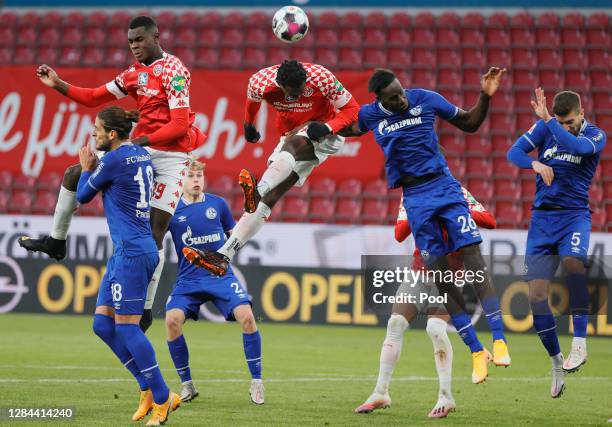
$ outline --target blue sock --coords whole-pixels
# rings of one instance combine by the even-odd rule
[[[554,356],[560,353],[560,348],[556,330],[556,325],[555,320],[551,312],[547,299],[539,301],[532,302],[531,305],[534,327],[549,355]]]
[[[115,322],[113,317],[100,314],[95,314],[94,316],[93,329],[96,335],[102,339],[111,349],[121,362],[137,380],[141,390],[145,390],[149,388],[144,376],[140,372],[131,354],[120,338],[115,334]]]
[[[179,337],[172,341],[167,342],[171,356],[178,374],[182,382],[192,381],[189,365],[189,351],[183,334],[179,336]]]
[[[122,340],[134,358],[138,367],[145,378],[152,392],[154,400],[156,404],[163,404],[168,400],[169,394],[169,390],[163,378],[157,363],[154,350],[150,342],[140,328],[138,324],[116,324],[115,330],[117,334]]]
[[[470,348],[471,352],[475,352],[482,351],[483,347],[478,338],[474,327],[471,323],[470,317],[464,312],[459,312],[461,313],[451,315],[451,319],[454,326],[465,344]]]
[[[574,332],[574,337],[586,337],[587,333],[587,326],[589,318],[589,303],[590,298],[587,286],[587,279],[585,274],[568,274],[565,280],[569,293],[569,303],[572,317]]]
[[[502,340],[506,341],[504,334],[504,329],[502,315],[501,310],[499,304],[499,300],[497,296],[490,296],[492,297],[487,297],[481,300],[481,305],[486,315],[486,318],[494,340]]]
[[[261,336],[258,330],[251,334],[243,333],[243,341],[245,357],[252,377],[254,379],[261,379]]]

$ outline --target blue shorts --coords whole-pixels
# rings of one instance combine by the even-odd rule
[[[96,306],[109,306],[114,308],[116,314],[125,315],[139,315],[143,313],[148,286],[160,258],[156,252],[133,257],[115,254],[110,257],[107,263],[107,270],[101,282]]]
[[[570,256],[582,260],[586,266],[591,228],[591,214],[589,210],[533,210],[527,240],[525,262],[526,280],[543,279],[552,280],[559,265],[560,258]]]
[[[180,309],[185,313],[185,317],[197,320],[201,305],[211,300],[215,306],[226,320],[235,320],[233,310],[238,306],[244,304],[251,304],[250,297],[238,279],[232,274],[228,274],[222,277],[216,277],[212,276],[204,278],[200,282],[189,281],[181,282],[180,280],[176,283],[172,292],[168,299],[166,306],[166,312],[172,309]]]
[[[463,247],[482,242],[480,233],[470,213],[468,204],[463,195],[460,184],[451,176],[445,175],[423,184],[413,187],[404,187],[403,192],[405,207],[416,245],[420,250],[424,261],[429,265],[438,258]],[[447,231],[448,239],[444,239],[442,228]]]

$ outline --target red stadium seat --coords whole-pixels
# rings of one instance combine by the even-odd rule
[[[562,55],[563,66],[566,70],[570,69],[585,70],[585,64],[589,64],[589,60],[584,49],[578,48],[564,47]]]
[[[412,83],[415,87],[428,89],[434,87],[435,87],[435,71],[427,69],[414,69],[412,76]]]
[[[164,47],[163,48],[172,52],[174,48],[176,40],[174,33],[169,31],[163,31],[161,32],[160,33],[159,39],[160,45]]]
[[[612,68],[612,56],[610,56],[607,49],[593,48],[592,50],[591,47],[588,51],[588,61],[590,69],[608,69]]]
[[[412,40],[413,46],[418,47],[427,47],[434,48],[436,44],[435,36],[432,30],[424,27],[414,27],[412,33]]]
[[[481,13],[475,12],[471,12],[463,15],[461,25],[464,28],[469,28],[480,29],[485,26],[485,17]]]
[[[542,49],[538,49],[537,54],[538,68],[548,68],[559,69],[563,67],[563,60],[558,50],[556,49],[540,48]]]
[[[316,32],[316,45],[325,48],[335,48],[338,44],[338,34],[337,30],[327,29],[321,29]]]
[[[180,46],[191,47],[195,46],[197,41],[197,34],[195,29],[191,27],[183,27],[185,28],[180,28],[176,31],[175,36],[175,42],[176,46]]]
[[[41,21],[41,15],[37,12],[31,11],[27,12],[19,17],[19,27],[26,27],[33,28],[38,27]]]
[[[286,222],[305,222],[308,217],[308,204],[306,200],[302,198],[296,197],[287,197],[284,202],[283,208],[284,207],[283,211],[281,215],[282,220]]]
[[[86,14],[85,28],[104,28],[107,26],[109,19],[109,14],[103,12],[97,11],[98,12],[93,12],[87,15]]]
[[[545,90],[556,91],[560,88],[564,87],[564,81],[563,74],[556,70],[540,70],[538,74],[539,76],[539,85],[543,87]]]
[[[32,206],[32,214],[51,215],[54,213],[56,204],[57,195],[52,192],[41,192],[37,194],[35,201]]]
[[[310,207],[308,215],[308,221],[315,223],[329,223],[333,221],[334,214],[335,210],[335,202],[327,198],[313,198],[310,203]]]
[[[363,188],[362,196],[365,198],[381,199],[385,199],[388,193],[388,187],[386,181],[380,179],[375,180],[367,182]]]
[[[163,31],[170,31],[175,27],[177,16],[172,12],[168,11],[164,11],[155,16],[155,20],[159,28]]]
[[[409,68],[412,64],[412,60],[411,53],[408,49],[400,48],[390,48],[387,52],[387,59],[386,63],[391,67],[396,68]]]
[[[565,81],[564,88],[566,89],[573,90],[579,92],[586,92],[590,91],[590,79],[588,74],[582,71],[578,70],[566,70],[564,80]]]
[[[243,63],[246,67],[255,68],[262,68],[266,66],[266,52],[264,49],[256,48],[246,48],[245,50]]]
[[[363,21],[364,17],[361,13],[357,12],[348,12],[339,18],[339,27],[343,29],[344,28],[359,28],[363,26]]]
[[[515,124],[514,117],[506,112],[502,113],[490,113],[490,127],[491,131],[498,133],[507,134],[513,132],[515,128]]]
[[[334,180],[327,178],[322,178],[315,181],[311,184],[310,189],[311,196],[317,196],[334,197],[336,188],[336,183]]]
[[[537,59],[533,51],[533,50],[525,48],[512,48],[512,61],[514,69],[532,69],[537,68]]]
[[[460,46],[461,43],[459,34],[456,30],[449,28],[438,28],[436,31],[436,47],[452,47],[456,48]]]
[[[66,47],[61,49],[59,60],[60,65],[71,66],[76,65],[80,63],[82,53],[81,50],[82,49],[70,47]]]
[[[587,32],[587,42],[590,47],[596,47],[609,48],[611,40],[609,31],[597,29],[589,29]]]
[[[463,135],[454,134],[450,135],[444,136],[442,134],[440,137],[440,142],[444,149],[447,155],[461,156],[466,150],[466,146],[465,141]]]
[[[122,30],[123,34],[123,38],[126,39],[126,29],[129,23],[133,16],[133,15],[124,11],[118,11],[113,14],[110,17],[108,24],[111,28],[117,28]]]
[[[521,135],[529,130],[536,122],[539,118],[533,113],[533,109],[532,111],[521,113],[516,113],[516,128],[518,135]]]
[[[62,175],[56,172],[51,172],[44,174],[44,176],[36,181],[36,189],[39,191],[50,191],[56,194],[62,182]]]
[[[58,29],[51,27],[41,28],[39,35],[39,46],[51,46],[55,47],[59,46],[61,37]]]
[[[603,199],[606,204],[609,204],[610,207],[612,207],[612,182],[608,181],[603,183],[603,188],[604,196],[603,194],[604,199]],[[612,215],[608,215],[610,216],[608,217],[612,219]]]
[[[409,47],[412,39],[412,37],[410,33],[407,29],[403,28],[390,28],[387,39],[387,43],[389,47],[399,47],[405,49]]]
[[[503,28],[487,28],[486,33],[485,40],[488,48],[494,47],[509,48],[511,45],[511,34],[507,29]]]
[[[361,70],[363,67],[362,49],[342,48],[340,49],[339,64],[340,68],[347,69],[352,69]]]
[[[492,150],[494,155],[502,155],[504,160],[507,152],[514,142],[513,136],[509,135],[491,135],[490,140],[491,140]]]
[[[391,28],[410,28],[412,25],[412,17],[408,14],[404,12],[394,12],[388,19],[388,26]],[[433,17],[430,19],[433,20]]]
[[[464,68],[474,68],[480,70],[484,69],[486,66],[486,60],[484,55],[482,49],[464,48],[462,51],[462,64]]]
[[[13,47],[15,43],[15,33],[14,29],[10,28],[0,28],[0,47]]]
[[[536,22],[536,27],[538,28],[557,29],[560,25],[560,18],[558,14],[553,12],[549,12],[541,14],[537,17]]]
[[[441,48],[436,50],[436,59],[438,66],[439,72],[442,69],[447,68],[455,70],[457,69],[458,65],[460,65],[462,60],[460,54],[456,49],[445,48]]]
[[[385,200],[381,199],[372,199],[368,200],[364,200],[362,207],[361,218],[361,222],[365,224],[382,224],[386,222],[386,216],[387,204]]]
[[[513,83],[515,88],[520,88],[533,90],[538,84],[537,76],[531,71],[527,70],[519,70],[515,69],[512,73]]]
[[[606,110],[612,111],[612,93],[609,91],[605,91],[601,92],[595,92],[592,94],[594,103],[594,106],[597,111]]]
[[[341,223],[354,224],[360,222],[361,204],[358,200],[352,199],[343,198],[338,200],[336,205],[335,218],[335,223]]]
[[[247,18],[247,23],[248,21],[249,26],[252,26],[267,30],[271,24],[272,20],[272,16],[264,12],[256,11],[249,14]]]
[[[506,28],[510,26],[510,18],[508,14],[504,12],[495,12],[488,17],[487,27],[492,28]]]
[[[439,90],[439,93],[443,96],[450,102],[455,105],[461,105],[462,99],[461,93],[455,89],[460,86],[453,86],[455,87],[450,87]],[[439,78],[440,74],[445,72],[445,70],[439,70],[438,75]],[[459,77],[458,84],[461,84],[461,79]]]
[[[0,170],[0,187],[2,191],[6,191],[12,188],[14,178],[12,173],[10,171],[6,170]]]
[[[543,28],[536,30],[536,45],[542,47],[547,47],[558,48],[560,45],[560,38],[558,32],[552,29]]]
[[[221,34],[219,30],[215,28],[203,28],[199,33],[197,38],[199,45],[206,46],[219,46],[221,39]]]
[[[464,160],[462,158],[456,157],[455,158],[447,157],[447,162],[452,175],[458,180],[461,181],[463,180],[466,173],[466,168]]]
[[[466,144],[466,155],[469,157],[484,157],[488,159],[492,153],[492,146],[488,138],[484,138],[484,136],[479,133],[469,134],[464,136]]]
[[[612,79],[610,71],[598,70],[592,70],[590,73],[591,84],[592,88],[597,89],[604,89],[609,90],[612,85]]]
[[[592,229],[593,231],[598,232],[603,231],[604,227],[606,223],[606,211],[599,208],[594,208],[592,214],[591,213]]]
[[[279,64],[290,57],[290,52],[288,47],[269,47],[267,50],[267,60],[269,64]]]
[[[291,53],[291,58],[298,60],[302,62],[306,62],[310,63],[315,62],[315,57],[313,49],[297,47],[293,47]]]
[[[380,49],[376,48],[365,48],[364,51],[364,65],[369,68],[378,67],[382,64],[387,63],[387,56],[386,52]]]
[[[231,11],[222,16],[222,26],[228,28],[228,27],[237,28],[243,28],[246,24],[245,20],[246,16],[242,12],[238,11]]]
[[[512,65],[512,59],[509,50],[505,49],[487,48],[487,64],[495,64],[496,66],[510,68]]]
[[[196,66],[196,55],[194,49],[189,47],[177,47],[174,53],[188,68]]]
[[[33,192],[20,190],[13,193],[9,204],[7,210],[9,213],[18,214],[28,214],[31,212],[32,204],[32,198]]]
[[[459,71],[455,71],[449,69],[449,70],[438,70],[437,88],[446,88],[455,89],[461,87],[461,74]]]
[[[453,12],[446,12],[439,15],[436,21],[436,26],[440,28],[458,28],[461,24],[461,19],[459,15]]]
[[[123,47],[125,50],[128,46],[127,41],[127,37],[125,29],[121,27],[114,27],[116,28],[111,28],[106,31],[106,46],[113,47]]]
[[[414,18],[412,24],[413,27],[426,28],[430,29],[435,27],[435,16],[430,12],[419,12]]]
[[[95,48],[89,48],[85,49],[81,60],[83,65],[91,67],[96,67],[103,63],[104,57],[104,53],[103,49]],[[49,49],[56,52],[57,50],[53,49]],[[40,56],[40,50],[39,53]]]
[[[491,182],[478,179],[471,179],[467,181],[467,187],[466,187],[475,198],[482,203],[489,204],[493,198],[494,194],[494,188]]]
[[[591,185],[590,189],[589,190],[589,201],[593,204],[599,205],[602,203],[604,196],[604,191],[602,186],[600,185]]]
[[[237,178],[232,176],[226,175],[221,175],[211,180],[211,181],[206,190],[212,193],[217,194],[223,197],[228,197],[237,194],[241,192],[240,188],[237,185]]]
[[[576,29],[563,29],[561,32],[561,38],[562,46],[567,47],[578,47],[582,48],[586,46],[587,43],[586,34],[580,30]]]
[[[582,29],[585,24],[585,19],[583,14],[577,13],[568,13],[562,17],[561,27],[566,28]]]
[[[199,27],[214,28],[220,28],[222,24],[222,15],[217,12],[211,11],[207,12],[200,16],[199,21]]]
[[[80,27],[68,27],[64,29],[61,39],[61,45],[66,46],[75,47],[81,45],[84,38],[84,35]]]
[[[20,29],[17,33],[17,45],[25,46],[29,47],[35,45],[38,39],[37,31],[32,27],[26,27]]]
[[[338,55],[336,49],[324,48],[317,48],[315,52],[315,62],[324,66],[330,69],[336,68],[338,64]]]
[[[181,14],[177,16],[176,24],[177,28],[194,28],[198,27],[200,20],[198,13],[189,11],[191,12],[186,12]]]
[[[242,46],[244,38],[244,34],[242,29],[232,27],[230,28],[226,28],[222,31],[221,38],[221,44],[224,46],[228,46],[234,48]]]
[[[354,179],[350,179],[342,182],[337,188],[335,194],[340,197],[357,197],[361,194],[362,190],[362,184],[360,180]]]
[[[4,192],[0,192],[0,213],[7,213],[10,201],[10,197]]]
[[[586,27],[589,28],[608,29],[610,22],[610,18],[608,14],[604,12],[599,12],[589,15],[586,21]]]
[[[106,45],[107,33],[100,28],[93,27],[91,28],[87,28],[83,37],[83,45],[88,46],[98,47],[102,47]]]
[[[310,186],[308,181],[307,180],[303,186],[295,186],[291,188],[287,194],[290,196],[297,197],[308,198],[310,194],[309,189]]]
[[[502,157],[497,157],[493,158],[493,168],[495,177],[498,178],[517,180],[519,179],[520,169],[516,166],[508,161],[505,155]]]
[[[461,42],[462,46],[467,47],[472,47],[483,48],[485,40],[481,29],[473,28],[461,28]]]
[[[419,48],[414,48],[412,52],[412,66],[429,69],[436,69],[436,57],[431,49]]]
[[[384,30],[377,28],[366,28],[363,39],[363,45],[367,47],[376,47],[380,49],[381,46],[385,46],[387,42],[386,32]]]
[[[384,13],[380,12],[369,12],[365,17],[363,24],[365,28],[380,28],[382,29],[387,28],[388,24],[387,21],[387,17]]]
[[[466,178],[479,178],[484,180],[488,180],[492,175],[492,165],[491,161],[487,158],[477,157],[470,157],[466,159]]]
[[[530,178],[528,179],[522,179],[521,182],[521,192],[522,200],[528,200],[532,201],[534,199],[536,190],[536,183],[535,179]]]
[[[16,48],[14,53],[13,60],[14,64],[34,64],[34,53],[35,53],[33,48],[25,47],[21,46]]]
[[[19,21],[19,17],[16,13],[12,12],[3,12],[1,13],[0,14],[0,28],[15,28],[17,25]]]
[[[358,48],[361,46],[363,39],[363,35],[362,31],[354,28],[345,28],[341,30],[340,35],[339,45],[345,47],[349,47]]]
[[[517,203],[510,201],[500,201],[495,204],[496,219],[499,228],[518,228],[522,220],[522,206]]]
[[[224,68],[235,69],[242,67],[243,58],[243,54],[242,50],[234,48],[223,48],[221,51],[219,62],[220,67]]]
[[[339,26],[339,19],[338,15],[334,12],[324,12],[319,15],[316,20],[316,28],[326,28],[337,29]],[[311,27],[312,25],[314,23],[311,23]]]
[[[253,46],[261,48],[267,44],[272,44],[274,37],[272,33],[266,29],[256,27],[247,29],[245,44],[248,46]]]
[[[510,31],[511,43],[513,47],[523,47],[530,48],[535,45],[535,34],[530,29],[520,28],[512,28]]]
[[[119,67],[127,65],[133,58],[131,54],[128,55],[127,49],[125,48],[111,48],[107,49],[104,58],[104,65],[108,67]]]
[[[515,179],[503,178],[497,178],[497,175],[494,182],[495,194],[495,200],[505,200],[509,201],[518,202],[521,198],[521,189],[520,182]]]
[[[63,23],[64,27],[83,27],[87,21],[87,17],[82,12],[74,11],[67,14],[63,16]]]

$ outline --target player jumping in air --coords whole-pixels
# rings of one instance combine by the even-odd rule
[[[227,270],[230,262],[238,249],[257,233],[268,218],[275,203],[294,185],[302,186],[315,167],[340,150],[344,143],[344,138],[336,133],[356,120],[359,106],[352,96],[329,70],[319,65],[299,62],[295,60],[287,60],[280,64],[260,70],[251,77],[248,86],[244,127],[246,140],[255,144],[261,137],[253,123],[262,101],[266,101],[278,111],[276,126],[282,136],[268,162],[268,166],[258,184],[247,170],[242,170],[238,180],[245,194],[245,213],[237,224],[230,238],[216,251],[186,249],[185,254],[191,262],[221,277]],[[297,133],[288,133],[297,128]]]
[[[113,245],[113,254],[108,260],[106,272],[100,284],[93,325],[94,332],[107,344],[125,367],[134,375],[141,389],[140,406],[131,419],[135,421],[142,419],[153,409],[153,415],[146,425],[159,425],[165,423],[169,413],[180,406],[180,397],[168,389],[157,363],[153,347],[138,325],[143,314],[148,284],[158,263],[157,249],[148,218],[150,197],[153,183],[153,169],[150,154],[143,148],[133,144],[128,139],[134,121],[138,121],[138,111],[126,111],[119,107],[108,107],[97,114],[93,135],[97,150],[108,152],[99,162],[88,144],[79,151],[80,164],[82,172],[77,186],[76,197],[79,203],[89,203],[99,191],[103,193],[104,208]]]
[[[586,336],[589,310],[589,295],[587,287],[586,267],[591,227],[591,214],[589,208],[588,191],[606,141],[606,135],[602,130],[585,120],[580,98],[577,93],[569,91],[559,92],[553,99],[553,117],[548,111],[543,90],[539,87],[535,92],[535,101],[530,102],[540,120],[526,133],[519,138],[508,152],[508,159],[520,168],[533,169],[536,173],[536,192],[527,240],[525,263],[534,327],[552,360],[552,374],[551,397],[560,397],[565,389],[564,380],[565,373],[576,372],[587,360]],[[570,353],[567,359],[563,359],[556,331],[556,324],[548,303],[548,287],[560,263],[563,267],[569,298],[574,334]],[[527,154],[535,149],[539,150],[537,160]]]
[[[205,137],[199,129],[193,126],[195,115],[190,109],[190,73],[178,58],[163,51],[159,44],[159,33],[155,20],[146,16],[139,16],[132,19],[128,27],[127,39],[136,62],[110,82],[97,88],[83,88],[74,86],[60,79],[56,72],[46,64],[37,68],[37,74],[41,81],[77,103],[90,107],[98,106],[129,95],[136,100],[141,117],[131,137],[134,144],[145,146],[152,159],[155,175],[155,184],[151,204],[150,220],[160,259],[149,288],[142,325],[144,331],[152,324],[151,308],[164,262],[163,239],[182,192],[182,182],[190,160],[190,152],[203,143]],[[66,254],[66,237],[77,203],[75,192],[81,169],[79,164],[66,169],[56,205],[51,234],[40,239],[20,238],[19,244],[28,250],[43,252],[60,261]]]
[[[222,277],[215,276],[203,269],[197,268],[189,263],[181,254],[184,247],[191,246],[202,249],[217,250],[224,242],[236,224],[224,199],[216,195],[204,192],[205,181],[203,164],[195,160],[188,171],[184,192],[169,227],[179,259],[179,270],[176,284],[166,306],[166,325],[169,350],[182,383],[180,393],[182,401],[190,401],[199,394],[192,381],[189,365],[189,353],[182,329],[187,317],[197,320],[200,306],[210,300],[227,320],[236,320],[242,326],[244,352],[252,378],[250,392],[252,402],[256,404],[264,404],[264,389],[261,377],[261,338],[252,312],[249,296],[231,269]]]
[[[479,248],[482,239],[461,190],[461,186],[449,172],[445,158],[438,149],[438,139],[433,126],[437,115],[463,131],[475,133],[486,117],[491,97],[497,90],[505,70],[493,67],[481,78],[481,92],[476,105],[467,112],[451,104],[437,92],[420,89],[404,89],[391,70],[377,69],[369,80],[369,91],[376,93],[376,101],[361,107],[358,121],[349,128],[344,130],[343,134],[357,136],[372,131],[385,156],[385,165],[390,188],[403,187],[404,204],[417,247],[430,270],[442,272],[441,277],[452,277],[445,254],[459,250],[467,272],[471,273],[472,277],[483,277],[479,282],[473,282],[493,336],[493,361],[496,366],[510,366],[510,358],[503,330],[503,324],[499,301],[492,284]],[[446,308],[456,329],[464,342],[471,349],[473,360],[472,381],[477,384],[484,382],[488,375],[488,363],[492,356],[481,344],[467,312],[461,290],[451,282],[442,280],[436,283],[441,295],[447,295]],[[448,240],[443,239],[441,224],[447,232]]]
[[[428,417],[433,418],[444,418],[457,407],[451,391],[453,349],[446,330],[449,317],[443,305],[438,303],[425,303],[421,304],[403,303],[395,303],[392,308],[392,313],[388,321],[386,337],[381,350],[379,374],[374,391],[366,401],[354,410],[358,413],[369,413],[377,409],[391,407],[391,399],[389,395],[389,387],[394,368],[400,357],[404,333],[409,325],[419,313],[427,312],[428,318],[426,330],[433,344],[435,364],[439,380],[438,399],[433,409],[429,412]],[[462,187],[463,195],[469,206],[470,212],[477,225],[484,228],[495,228],[496,224],[495,218],[470,194],[468,190]],[[438,295],[435,285],[422,281],[416,284],[403,283],[397,290],[397,295],[408,294],[417,295],[423,293],[430,295]],[[412,233],[402,198],[395,228],[395,237],[398,242],[403,241]],[[447,256],[450,266],[454,271],[463,270],[463,263],[458,252],[454,252]],[[417,271],[426,269],[419,248],[415,246],[412,270]],[[442,232],[446,237],[446,230]]]

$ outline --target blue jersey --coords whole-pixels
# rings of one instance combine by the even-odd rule
[[[169,226],[169,230],[172,236],[179,261],[177,282],[186,282],[200,281],[214,276],[205,269],[195,267],[186,260],[182,253],[183,248],[187,246],[215,251],[222,247],[226,239],[226,233],[233,229],[235,225],[235,221],[227,204],[223,198],[213,194],[205,193],[202,202],[189,203],[182,198],[179,203]],[[227,274],[233,274],[230,266]]]
[[[536,191],[534,207],[538,208],[544,204],[557,206],[570,209],[589,209],[588,191],[599,161],[601,151],[607,142],[605,133],[592,124],[584,120],[578,136],[574,136],[564,129],[556,120],[552,119],[547,123],[542,120],[538,121],[531,129],[519,138],[515,144],[525,152],[529,152],[538,149],[538,161],[553,168],[554,176],[551,187],[545,184],[540,174],[536,174]]]
[[[422,89],[406,89],[405,93],[410,107],[403,113],[393,113],[384,108],[379,101],[361,106],[358,118],[358,126],[363,133],[372,129],[376,141],[383,151],[385,158],[385,164],[389,187],[395,188],[400,186],[400,179],[402,175],[417,177],[435,173],[448,174],[447,163],[438,146],[438,138],[435,132],[435,123],[436,115],[448,121],[455,117],[459,110],[438,93]]]
[[[151,253],[157,253],[157,247],[152,235],[150,224],[150,208],[149,204],[153,179],[153,167],[149,153],[143,148],[127,142],[109,152],[100,160],[94,173],[82,172],[77,189],[77,198],[80,203],[85,203],[91,200],[98,191],[102,191],[104,208],[115,253],[120,253],[130,257]]]

